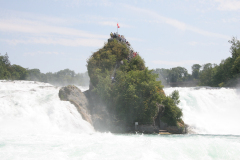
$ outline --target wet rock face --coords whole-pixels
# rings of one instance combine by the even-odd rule
[[[75,86],[71,85],[64,87],[62,87],[59,91],[59,98],[64,101],[68,101],[75,105],[75,106],[80,114],[81,114],[82,118],[88,122],[93,126],[95,130],[103,132],[111,131],[111,127],[110,129],[111,124],[110,117],[106,107],[103,102],[99,99],[97,95],[95,94],[90,90],[84,91],[86,92],[81,92],[81,90]]]
[[[59,98],[64,101],[69,101],[73,104],[74,104],[80,114],[81,114],[82,118],[91,124],[93,124],[92,121],[91,115],[89,114],[88,105],[89,105],[88,101],[86,97],[81,91],[80,89],[75,86],[71,85],[64,87],[62,87],[59,91]]]
[[[91,115],[94,129],[101,132],[105,132],[112,131],[111,126],[111,120],[110,115],[105,104],[94,92],[89,89],[90,90],[85,91],[84,93],[87,98],[89,103],[88,108],[88,110],[90,110]]]

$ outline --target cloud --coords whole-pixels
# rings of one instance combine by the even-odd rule
[[[88,19],[83,21],[74,19],[67,19],[55,17],[47,17],[43,15],[33,14],[22,12],[12,11],[14,12],[6,11],[6,13],[0,10],[0,32],[13,34],[15,35],[16,33],[22,37],[21,39],[15,37],[14,39],[0,39],[0,40],[8,43],[13,45],[20,44],[49,44],[69,46],[76,46],[97,47],[101,47],[104,43],[105,40],[109,38],[109,35],[95,34],[82,30],[68,27],[75,23],[92,23],[100,25],[109,26],[116,26],[117,21],[113,20],[106,20],[106,17],[92,16],[83,16],[83,19]],[[133,26],[128,25],[124,23],[120,23],[120,27],[133,28]],[[67,24],[67,27],[63,26]]]
[[[50,17],[46,20],[42,20],[44,16],[36,16],[34,20],[28,20],[33,17],[29,16],[28,15],[27,19],[15,17],[0,18],[0,32],[14,34],[18,33],[24,38],[0,39],[2,41],[12,45],[21,44],[48,44],[68,46],[78,46],[95,47],[99,47],[103,45],[108,36],[99,34],[94,34],[81,30],[68,27],[64,27],[58,24],[63,22],[66,20],[58,18],[55,22],[50,23],[51,19],[55,19]],[[25,15],[25,13],[22,14]]]
[[[11,20],[4,19],[0,19],[0,31],[7,32],[17,32],[33,34],[53,34],[71,36],[81,37],[92,38],[100,38],[105,39],[109,37],[105,35],[93,34],[89,33],[85,31],[74,29],[72,28],[62,27],[51,25],[45,24],[40,22],[27,20],[21,19],[9,19]]]
[[[222,19],[222,22],[225,23],[236,23],[240,22],[240,18],[236,18],[232,17],[230,18]]]
[[[159,23],[164,23],[176,28],[183,31],[190,31],[201,35],[213,37],[221,38],[229,40],[227,39],[231,38],[229,36],[217,33],[215,33],[207,31],[201,29],[187,24],[178,20],[162,16],[157,13],[153,11],[136,7],[128,5],[122,5],[126,8],[131,10],[135,12],[142,13],[143,15],[147,15],[152,19],[154,19],[150,21],[152,22]]]
[[[112,1],[106,0],[96,0],[98,1],[94,0],[55,0],[56,2],[60,2],[64,4],[65,6],[75,8],[75,7],[84,6],[103,6],[107,7],[112,6],[113,2],[112,4]]]
[[[0,39],[0,41],[2,41],[12,45],[23,44],[39,44],[54,45],[71,46],[77,46],[94,47],[99,47],[103,46],[104,42],[104,40],[99,39],[95,39],[77,38],[73,39],[61,38],[52,38],[40,37],[42,38],[37,38],[19,39],[12,39],[8,40],[4,39]]]
[[[219,10],[228,11],[235,11],[240,10],[240,1],[238,0],[213,0],[219,4],[218,7]]]
[[[207,43],[198,42],[194,41],[188,42],[188,44],[192,46],[198,46],[196,45],[200,46],[198,45],[203,46],[207,46],[218,45],[218,44],[213,42]]]
[[[30,52],[24,53],[25,56],[29,56],[28,55],[32,56],[42,54],[51,54],[55,55],[66,54],[64,53],[60,52],[62,53],[58,52],[52,52],[48,51],[46,52],[40,51],[36,51],[38,52]]]
[[[166,61],[156,60],[151,62],[155,63],[153,64],[158,64],[159,66],[159,64],[163,65],[176,66],[181,66],[188,65],[191,64],[189,65],[195,64],[199,64],[200,62],[195,60],[191,60],[181,61],[176,62],[172,61]]]
[[[156,22],[160,23],[159,22],[168,24],[181,30],[185,30],[186,28],[186,24],[177,20],[165,17],[160,15],[153,11],[149,10],[136,7],[128,5],[122,5],[132,11],[140,12],[141,13],[145,15],[147,14],[149,16],[153,18],[156,18],[151,22]]]

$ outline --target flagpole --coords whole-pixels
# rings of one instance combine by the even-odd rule
[[[117,34],[118,32],[118,25],[117,26]],[[118,22],[116,23],[118,24]]]

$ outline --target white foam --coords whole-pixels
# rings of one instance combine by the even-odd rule
[[[58,94],[59,88],[53,86],[49,84],[37,82],[29,81],[0,81],[0,128],[1,126],[0,134],[6,134],[25,133],[23,134],[54,132],[67,132],[86,133],[94,131],[93,127],[87,122],[83,120],[81,116],[78,112],[75,106],[66,101],[60,101]]]
[[[156,159],[192,159],[196,160],[207,159],[240,159],[240,140],[239,136],[193,135],[130,135],[126,134],[122,135],[117,135],[110,133],[98,133],[94,132],[90,124],[83,120],[73,105],[68,102],[60,101],[58,97],[58,92],[59,88],[43,83],[38,83],[24,81],[6,82],[0,81],[0,159],[3,160],[11,159],[15,160],[24,159],[32,159],[37,160],[54,159],[63,160],[70,159],[74,160],[85,159],[97,159],[101,160],[110,159],[118,160],[127,159],[139,159],[143,160]],[[208,90],[204,89],[196,90],[189,88],[179,88],[181,99],[180,107],[183,107],[184,116],[184,120],[195,125],[200,128],[203,126],[206,132],[210,132],[208,127],[213,128],[207,125],[209,120],[207,115],[211,115],[216,118],[224,111],[224,106],[220,105],[225,102],[235,111],[240,111],[229,102],[237,103],[234,90]],[[238,118],[233,115],[233,119],[237,119],[231,124],[237,124]],[[174,90],[168,89],[164,91],[168,94]],[[230,113],[225,111],[226,115],[234,113],[231,111]],[[222,102],[215,103],[215,99]],[[229,94],[229,97],[223,95]],[[233,132],[230,127],[229,131]],[[221,129],[220,125],[216,125]],[[214,132],[218,131],[215,128]],[[213,106],[211,110],[210,106]]]
[[[180,94],[180,99],[181,101],[179,105],[183,112],[183,120],[192,127],[194,127],[194,131],[198,133],[205,134],[229,134],[240,135],[240,127],[239,123],[240,119],[239,112],[240,114],[240,97],[237,93],[237,89],[215,88],[177,88],[169,88],[163,89],[168,96],[173,90],[178,90]]]

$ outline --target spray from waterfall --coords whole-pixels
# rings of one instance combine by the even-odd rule
[[[239,124],[240,118],[239,114],[240,112],[240,94],[238,93],[238,89],[216,88],[212,88],[210,87],[206,88],[168,88],[164,89],[165,93],[170,94],[174,90],[178,90],[180,94],[180,103],[179,107],[183,110],[183,119],[185,123],[189,125],[191,130],[195,133],[202,134],[223,134],[240,135],[240,128]]]
[[[93,128],[88,122],[84,121],[74,105],[69,102],[65,101],[60,101],[58,94],[59,88],[46,83],[37,82],[29,81],[0,81],[0,125],[1,127],[0,134],[34,134],[49,133],[47,132],[54,133],[70,132],[73,133],[85,133],[94,132]]]

